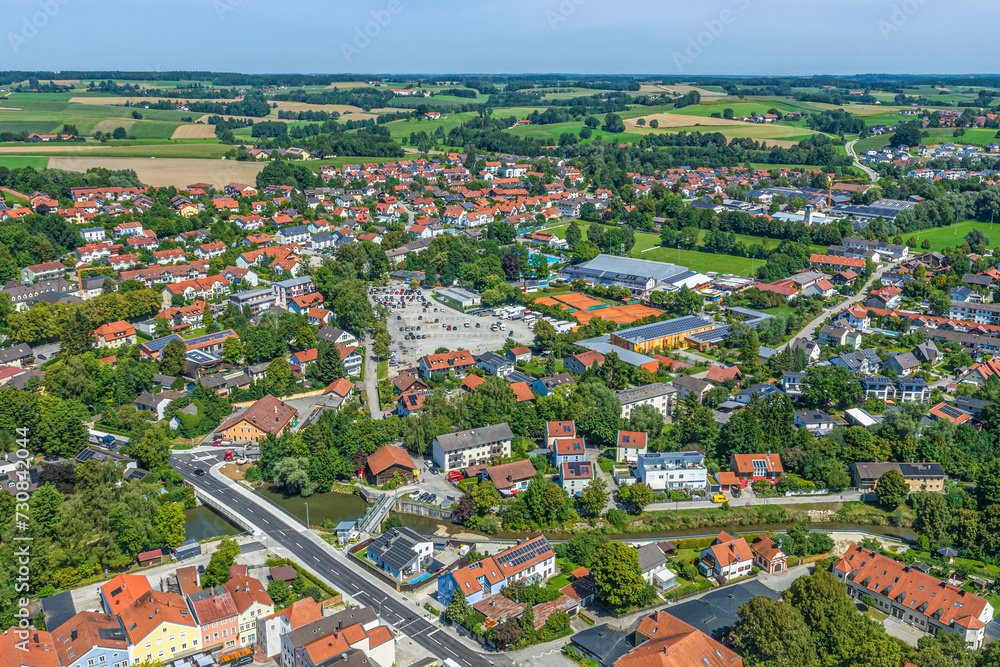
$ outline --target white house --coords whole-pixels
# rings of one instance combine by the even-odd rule
[[[694,451],[687,452],[674,452],[644,453],[637,456],[636,478],[657,491],[674,490],[700,491],[707,488],[708,480],[707,468],[704,464],[704,455]]]

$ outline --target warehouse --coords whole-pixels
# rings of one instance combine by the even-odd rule
[[[461,288],[447,288],[436,291],[437,297],[449,305],[462,310],[467,310],[481,306],[481,299],[479,296]]]
[[[678,288],[685,286],[692,288],[711,282],[709,277],[675,264],[601,254],[591,261],[578,265],[565,267],[562,271],[562,277],[567,280],[582,279],[591,284],[605,286],[621,286],[645,294],[657,288]]]

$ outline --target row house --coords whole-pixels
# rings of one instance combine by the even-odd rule
[[[83,264],[89,264],[112,256],[112,244],[108,243],[89,243],[75,249],[75,253],[78,265]]]
[[[194,251],[195,256],[202,260],[208,260],[220,256],[225,253],[227,246],[224,242],[219,241],[200,245]]]
[[[457,591],[461,591],[469,604],[474,604],[489,596],[499,592],[510,583],[521,580],[527,584],[542,582],[556,574],[556,555],[544,536],[538,536],[514,546],[493,556],[489,556],[476,563],[456,570],[439,578],[437,590],[439,601],[446,606]]]
[[[180,248],[174,248],[176,249],[152,251],[152,254],[155,262],[159,265],[178,264],[182,264],[186,262],[186,255],[184,250]]]
[[[164,308],[169,307],[174,296],[180,296],[187,300],[193,300],[199,298],[209,301],[219,298],[228,293],[229,281],[220,275],[166,285],[161,291]]]
[[[917,378],[901,378],[896,380],[885,377],[875,376],[859,379],[865,397],[885,401],[914,402],[924,402],[930,399],[931,389],[924,379]]]
[[[193,262],[185,265],[157,266],[119,273],[119,279],[123,281],[136,280],[142,283],[147,287],[160,284],[178,283],[207,277],[207,262]]]

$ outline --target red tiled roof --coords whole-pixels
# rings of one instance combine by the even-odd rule
[[[416,466],[409,454],[405,449],[391,445],[384,445],[368,457],[367,464],[371,472],[376,475],[394,465],[402,466],[415,471]]]

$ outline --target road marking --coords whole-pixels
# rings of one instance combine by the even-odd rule
[[[427,635],[427,639],[431,637],[438,632],[440,632],[441,628],[437,628],[432,632]]]

